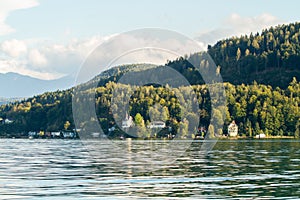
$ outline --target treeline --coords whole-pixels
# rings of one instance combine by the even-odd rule
[[[72,99],[71,90],[62,91],[49,92],[23,100],[3,105],[0,108],[0,115],[2,119],[9,119],[14,122],[10,124],[0,123],[0,134],[3,136],[10,135],[19,136],[26,135],[30,131],[56,131],[64,129],[64,124],[69,121],[72,121]]]
[[[273,87],[287,88],[293,77],[295,77],[300,81],[300,23],[293,23],[286,25],[281,25],[264,30],[260,33],[253,34],[221,40],[212,46],[208,45],[208,53],[217,66],[215,73],[221,75],[224,82],[228,82],[235,85],[246,84],[251,84],[255,81],[260,84],[270,85]],[[156,73],[159,69],[166,66],[176,70],[186,78],[192,85],[205,84],[201,76],[192,64],[198,65],[199,57],[201,61],[201,53],[195,53],[188,56],[182,57],[168,62],[163,66],[157,66],[146,64],[126,65],[113,68],[97,76],[93,81],[97,81],[99,86],[105,85],[108,81],[117,82],[122,75],[130,71],[143,71],[150,70],[156,67]]]
[[[293,24],[277,26],[261,32],[247,36],[235,37],[217,42],[214,46],[208,46],[208,52],[217,65],[217,70],[207,65],[201,65],[201,57],[205,54],[197,53],[168,62],[165,66],[157,66],[145,64],[126,65],[113,68],[102,73],[87,83],[80,85],[82,91],[88,93],[92,84],[96,83],[95,105],[97,112],[97,119],[102,126],[106,134],[115,137],[126,134],[116,125],[125,118],[124,114],[113,113],[112,110],[119,110],[124,108],[123,102],[130,89],[135,92],[130,97],[128,114],[134,118],[135,123],[144,128],[140,130],[140,134],[148,134],[145,127],[151,122],[151,116],[166,122],[171,129],[163,130],[162,135],[170,133],[175,134],[178,129],[184,133],[192,132],[196,134],[197,130],[189,130],[194,126],[195,114],[186,111],[180,103],[180,96],[169,88],[154,84],[141,87],[133,87],[116,83],[127,72],[136,72],[133,79],[143,80],[145,76],[153,80],[163,80],[167,83],[177,83],[178,80],[168,76],[163,76],[166,72],[166,66],[175,70],[184,76],[193,87],[198,99],[199,108],[197,113],[200,117],[199,126],[208,129],[211,114],[223,117],[218,108],[211,111],[211,101],[209,92],[201,75],[194,67],[192,63],[204,68],[208,71],[213,71],[217,76],[221,75],[225,83],[227,103],[226,108],[219,108],[226,111],[225,124],[222,130],[210,127],[217,134],[226,133],[228,124],[234,119],[239,127],[239,134],[250,136],[261,133],[272,135],[299,136],[299,83],[296,81],[300,79],[300,23]],[[0,124],[0,134],[4,136],[9,133],[20,135],[25,134],[29,131],[56,131],[65,129],[64,125],[70,123],[68,129],[75,128],[72,113],[72,90],[45,93],[28,99],[0,106],[0,116],[3,120]],[[116,87],[120,90],[116,99],[121,104],[111,104],[112,93]],[[188,92],[188,88],[181,87],[179,91],[183,94]],[[13,123],[2,123],[6,119],[13,120]],[[88,114],[83,109],[82,114]],[[186,102],[187,106],[192,102]],[[114,131],[108,131],[115,127]]]
[[[279,86],[283,88],[287,87],[292,77],[300,78],[300,23],[292,23],[288,25],[281,25],[264,30],[260,33],[252,34],[239,37],[233,37],[229,39],[225,39],[218,42],[212,46],[208,46],[208,52],[219,67],[224,80],[234,84],[251,83],[255,80],[260,83],[272,85],[274,87]]]
[[[300,116],[299,114],[300,92],[300,83],[294,78],[287,89],[283,90],[278,87],[274,88],[270,86],[254,83],[250,85],[241,84],[236,86],[229,83],[224,84],[226,93],[227,103],[225,108],[217,108],[211,111],[211,101],[208,89],[205,85],[196,85],[191,86],[197,97],[197,102],[199,106],[198,113],[189,112],[182,103],[189,105],[193,102],[187,101],[179,101],[183,96],[187,95],[190,91],[188,87],[175,88],[147,86],[138,87],[119,84],[111,82],[96,89],[95,102],[97,116],[102,128],[107,135],[111,137],[115,137],[126,136],[126,133],[122,131],[120,126],[118,126],[125,117],[126,94],[127,95],[133,92],[129,99],[128,114],[133,117],[134,122],[141,128],[138,137],[148,137],[150,133],[145,126],[154,120],[160,120],[165,121],[167,126],[173,129],[163,129],[156,137],[162,137],[170,133],[175,134],[179,130],[183,137],[193,137],[189,132],[197,133],[196,125],[208,129],[210,118],[212,113],[220,118],[223,117],[222,113],[218,113],[220,109],[226,111],[224,119],[225,123],[222,130],[214,130],[215,135],[227,134],[227,127],[232,120],[235,120],[239,127],[239,135],[252,136],[261,133],[274,136],[292,136],[299,137]],[[70,123],[68,129],[75,129],[72,113],[72,95],[71,90],[47,93],[25,100],[0,107],[0,116],[4,119],[14,120],[12,124],[0,124],[0,132],[3,137],[8,133],[13,133],[17,136],[28,131],[36,131],[40,130],[49,131],[63,130],[66,122]],[[118,96],[114,96],[114,103],[111,102],[113,93],[116,89]],[[109,131],[110,127],[115,127],[113,131]],[[82,113],[86,113],[83,109]]]

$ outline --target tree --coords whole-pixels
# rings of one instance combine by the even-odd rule
[[[139,113],[137,113],[134,119],[135,119],[135,124],[138,126],[144,126],[144,120],[141,114]]]
[[[215,137],[215,132],[214,127],[211,123],[208,128],[208,138],[211,139]]]
[[[68,130],[69,126],[70,128],[71,123],[68,121],[66,121],[64,125],[64,129],[67,130]]]
[[[249,49],[246,49],[245,52],[245,56],[251,55],[250,54],[250,53]]]
[[[144,120],[141,114],[139,113],[137,113],[135,117],[135,122],[136,126],[134,132],[135,132],[135,136],[139,138],[143,138],[148,137],[150,136],[145,126]]]
[[[193,131],[196,127],[196,131],[199,125],[199,117],[194,113],[188,113],[186,117],[186,119],[188,122],[188,130],[191,131]]]
[[[189,131],[188,129],[189,123],[185,118],[183,121],[179,123],[179,132],[178,132],[181,138],[184,138],[188,136]]]
[[[255,124],[255,132],[257,135],[260,134],[261,130],[260,129],[259,123],[257,121]]]
[[[164,121],[165,121],[169,120],[170,116],[168,108],[165,106],[162,108],[161,116],[161,120]]]
[[[299,119],[296,125],[296,129],[295,132],[294,137],[298,139],[300,136],[300,132],[299,128],[300,124],[300,120]]]
[[[252,42],[252,46],[257,50],[260,48],[259,44],[257,40],[258,39],[254,39]]]
[[[243,36],[239,38],[235,37],[220,41],[208,49],[208,53],[216,63],[216,66],[222,66],[221,74],[224,79],[227,98],[227,104],[224,112],[218,112],[218,106],[212,108],[212,105],[218,105],[218,100],[214,101],[209,96],[217,91],[208,91],[207,87],[203,85],[204,81],[201,77],[188,62],[190,58],[201,66],[203,70],[210,70],[210,66],[207,61],[199,59],[199,53],[169,61],[166,65],[182,74],[193,86],[199,106],[198,113],[200,117],[200,126],[208,127],[211,119],[215,119],[212,123],[216,135],[220,132],[219,127],[223,118],[228,125],[234,118],[239,125],[241,132],[249,136],[262,133],[273,135],[282,135],[298,137],[300,113],[299,109],[300,97],[300,82],[292,76],[299,77],[300,71],[300,46],[299,42],[300,30],[300,23],[294,23],[264,30],[260,33]],[[189,90],[183,87],[182,94],[170,90],[170,88],[157,85],[149,86],[129,86],[114,82],[124,73],[133,69],[134,65],[130,66],[123,66],[104,73],[96,89],[96,117],[90,120],[99,121],[105,133],[108,134],[108,128],[112,127],[115,122],[121,122],[126,112],[135,117],[136,128],[145,129],[145,121],[161,120],[166,122],[172,129],[172,133],[177,133],[183,115],[189,122],[189,132],[196,126],[192,121],[197,122],[195,116],[189,114],[185,107],[191,107],[194,100],[183,101],[184,97],[190,95]],[[73,94],[71,90],[48,92],[41,95],[0,106],[0,117],[4,120],[11,119],[15,122],[10,125],[0,123],[0,136],[6,135],[6,132],[25,133],[31,130],[39,130],[56,131],[64,129],[72,130],[74,123],[72,113],[72,100]],[[82,102],[82,106],[89,100],[84,95],[75,98],[73,102]],[[81,86],[85,95],[93,92],[88,83]],[[78,111],[83,118],[89,121],[90,117],[83,107]],[[111,104],[113,90],[118,94],[115,98],[116,104]],[[125,108],[125,100],[127,96],[129,100],[129,106]],[[90,122],[83,122],[81,126],[85,127]],[[120,110],[118,117],[114,110]],[[215,69],[210,72],[215,74]],[[153,105],[159,107],[153,109]],[[139,133],[145,134],[144,130]],[[220,72],[220,67],[216,70]]]
[[[155,106],[150,107],[149,110],[149,116],[151,121],[158,121],[160,118],[160,113],[157,107],[159,106],[155,104]]]
[[[252,125],[250,120],[248,118],[246,124],[247,134],[250,138],[251,137],[253,136]]]
[[[241,56],[241,51],[239,47],[237,50],[236,56],[236,60],[239,61]]]

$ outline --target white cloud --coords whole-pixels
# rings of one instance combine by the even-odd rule
[[[235,13],[233,13],[226,19],[225,19],[221,25],[222,28],[217,29],[204,32],[200,33],[200,34],[196,39],[201,42],[208,44],[214,44],[218,40],[234,36],[238,36],[242,35],[249,34],[252,32],[260,32],[262,29],[267,28],[271,26],[275,26],[284,22],[272,15],[267,13],[264,13],[260,15],[252,17],[244,17],[239,15]]]
[[[267,13],[266,13],[261,14],[261,15],[253,17],[243,17],[237,14],[232,14],[225,22],[229,27],[230,25],[235,32],[233,33],[235,34],[239,34],[239,35],[248,33],[261,31],[261,29],[271,26],[277,25],[282,22],[282,21],[278,19],[278,18]]]
[[[1,50],[5,53],[12,57],[18,57],[23,54],[26,53],[27,49],[27,46],[25,42],[20,40],[12,39],[13,40],[8,40],[3,42],[1,45]]]
[[[14,72],[23,74],[42,79],[52,79],[59,78],[66,75],[75,74],[88,54],[103,41],[108,38],[96,36],[87,39],[77,40],[79,39],[74,39],[65,44],[60,44],[47,40],[36,39],[16,40],[17,39],[3,41],[0,45],[0,73]]]
[[[76,39],[71,40],[68,44],[51,44],[40,47],[40,52],[44,54],[48,61],[47,67],[49,71],[58,72],[62,74],[76,74],[79,69],[82,63],[92,50],[93,50],[107,38],[105,37],[96,36],[89,38],[80,40]]]
[[[37,78],[48,79],[59,78],[66,75],[71,75],[75,76],[87,57],[89,58],[88,63],[92,62],[99,71],[97,72],[93,71],[90,78],[111,66],[108,64],[116,65],[134,63],[141,63],[164,64],[168,60],[172,60],[182,55],[201,50],[201,47],[197,46],[197,50],[194,42],[177,39],[173,34],[169,37],[165,37],[163,29],[161,35],[159,31],[156,36],[150,37],[142,31],[138,33],[131,35],[122,34],[110,43],[102,43],[116,35],[112,35],[104,37],[96,36],[85,39],[73,39],[65,43],[54,43],[48,40],[29,39],[23,40],[10,40],[2,42],[0,50],[0,55],[3,59],[0,65],[0,73],[9,72],[14,72],[26,74]],[[105,45],[98,51],[92,51],[101,44]],[[171,48],[173,52],[167,50]],[[117,59],[112,64],[113,59]],[[94,52],[93,55],[89,53]],[[142,47],[148,47],[146,49]],[[154,47],[160,47],[157,49]]]
[[[15,30],[7,24],[6,23],[6,19],[10,13],[16,10],[30,8],[38,5],[39,4],[37,0],[1,0],[0,3],[0,36],[3,35],[5,35],[14,32]]]
[[[56,73],[41,72],[34,70],[30,69],[27,67],[25,62],[23,61],[14,60],[14,59],[9,60],[5,59],[7,60],[0,60],[0,73],[4,73],[13,72],[18,73],[23,75],[27,75],[33,77],[35,77],[41,79],[49,80],[54,79],[63,75]]]
[[[45,56],[38,50],[36,49],[34,49],[30,51],[28,55],[28,59],[29,63],[30,64],[34,67],[45,67],[43,66],[47,65],[47,60]]]

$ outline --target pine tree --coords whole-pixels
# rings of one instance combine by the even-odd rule
[[[300,120],[299,119],[296,125],[296,129],[295,132],[294,137],[298,139],[300,136],[300,132],[299,128],[300,124]]]
[[[250,53],[249,49],[246,49],[245,52],[245,56],[251,55],[250,54]]]
[[[208,128],[208,138],[210,139],[215,138],[215,132],[214,127],[211,123]]]
[[[241,57],[241,51],[239,47],[237,50],[236,56],[236,60],[239,61]]]

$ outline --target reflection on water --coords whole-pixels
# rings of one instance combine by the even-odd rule
[[[233,141],[218,141],[211,152],[204,156],[200,154],[201,142],[194,142],[186,153],[172,163],[162,162],[169,159],[167,155],[163,153],[154,157],[149,152],[142,150],[150,146],[143,141],[116,141],[116,146],[121,144],[122,148],[118,148],[114,145],[101,144],[93,145],[94,151],[90,154],[79,140],[40,140],[0,139],[0,199],[75,199],[124,199],[141,198],[145,199],[153,197],[171,199],[181,198],[192,199],[205,199],[209,198],[222,199],[226,198],[245,199],[250,199],[258,197],[266,199],[283,199],[300,197],[300,142],[287,140],[277,140],[259,141],[255,140]],[[165,143],[162,141],[157,141],[152,150]],[[183,142],[176,145],[187,145]]]

